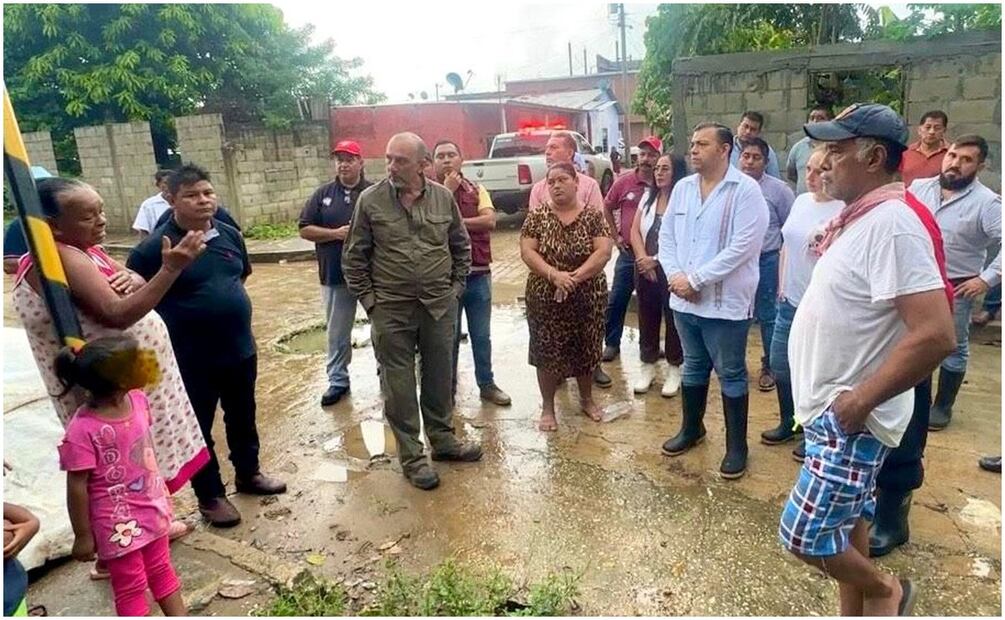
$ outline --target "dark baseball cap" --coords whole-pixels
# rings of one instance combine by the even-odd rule
[[[830,121],[814,123],[808,123],[803,126],[804,131],[812,140],[828,142],[840,141],[860,137],[880,138],[900,145],[906,148],[909,135],[908,128],[901,116],[888,106],[879,104],[860,104],[856,103],[848,107]]]

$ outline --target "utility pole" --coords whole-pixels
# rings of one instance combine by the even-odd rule
[[[502,79],[500,75],[497,75],[497,90],[501,120],[502,133],[508,133],[505,105],[504,107],[503,98]]]
[[[587,50],[584,46],[583,53],[583,61],[584,75],[588,74]]]
[[[572,76],[573,74],[573,62],[572,49],[571,40],[568,43],[568,53],[569,71],[569,75]]]
[[[631,103],[628,91],[628,73],[626,35],[626,29],[625,10],[624,3],[620,3],[618,14],[621,37],[622,86],[624,123],[625,143],[625,160],[631,167],[631,148],[633,144],[631,136],[629,113]]]

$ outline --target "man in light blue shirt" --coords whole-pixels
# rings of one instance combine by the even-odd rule
[[[761,113],[754,111],[745,111],[742,116],[735,135],[729,162],[731,166],[738,168],[741,148],[740,144],[741,140],[760,137],[764,124],[764,118]],[[766,168],[767,175],[782,179],[777,156],[774,150],[769,146],[769,153]]]
[[[770,147],[760,137],[741,140],[740,170],[758,183],[769,209],[769,223],[759,259],[759,279],[755,299],[754,313],[760,328],[763,350],[758,385],[760,391],[768,392],[775,389],[775,380],[770,370],[770,351],[776,316],[780,250],[782,245],[781,229],[788,217],[795,199],[793,192],[785,182],[765,173],[765,166]]]
[[[938,390],[930,413],[929,430],[937,431],[946,428],[951,421],[953,404],[964,380],[969,354],[970,317],[975,301],[992,287],[1001,283],[1001,250],[985,268],[989,246],[1001,243],[1002,204],[1000,196],[982,184],[976,177],[985,167],[989,147],[982,136],[968,135],[957,138],[950,146],[942,162],[942,171],[938,177],[915,179],[908,190],[931,210],[943,235],[947,274],[956,289],[953,310],[957,342],[956,351],[942,362],[939,373]]]
[[[791,148],[787,159],[786,176],[790,182],[795,183],[795,194],[799,195],[807,192],[805,180],[807,163],[813,150],[812,140],[807,136],[805,136]],[[830,106],[823,104],[817,104],[809,111],[808,124],[828,121],[834,118]]]
[[[665,442],[661,451],[668,456],[682,455],[705,437],[703,421],[711,372],[714,367],[720,382],[726,423],[726,454],[720,466],[720,474],[727,479],[739,478],[746,471],[747,451],[746,435],[748,404],[747,372],[745,360],[747,336],[758,279],[758,259],[768,225],[768,209],[758,183],[729,164],[733,138],[730,128],[714,123],[701,123],[695,128],[690,145],[690,164],[696,173],[683,179],[674,188],[660,228],[658,260],[668,276],[669,302],[684,351],[682,374],[683,423],[679,434]]]

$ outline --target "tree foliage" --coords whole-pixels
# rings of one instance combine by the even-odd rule
[[[640,71],[638,88],[632,105],[635,112],[646,116],[648,122],[664,135],[669,133],[672,117],[670,76],[674,59],[693,56],[813,46],[822,44],[869,39],[902,39],[1001,27],[1001,6],[996,4],[909,4],[910,14],[901,20],[887,7],[876,8],[863,4],[661,4],[656,15],[647,18],[645,38],[646,54]]]
[[[343,60],[333,55],[334,44],[330,40],[316,46],[310,43],[311,28],[288,28],[279,9],[267,4],[8,4],[4,6],[4,78],[23,130],[51,129],[64,158],[72,140],[72,128],[109,121],[150,120],[157,146],[163,147],[174,116],[201,111],[221,111],[228,119],[261,121],[272,127],[282,127],[300,118],[300,100],[313,96],[324,96],[339,104],[369,102],[381,99],[370,78],[352,75],[362,64],[359,59]]]

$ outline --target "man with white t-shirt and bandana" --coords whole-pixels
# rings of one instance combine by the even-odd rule
[[[803,126],[810,138],[826,143],[823,176],[825,192],[847,205],[828,226],[819,247],[821,256],[794,319],[788,344],[797,421],[805,430],[806,458],[781,518],[779,534],[782,545],[799,558],[838,580],[841,615],[909,615],[916,595],[915,584],[878,570],[869,560],[868,525],[874,510],[873,492],[877,474],[890,450],[897,446],[912,416],[914,388],[956,347],[951,311],[952,288],[945,276],[945,260],[938,228],[929,211],[894,181],[909,134],[904,122],[889,106],[855,104],[830,121]]]

